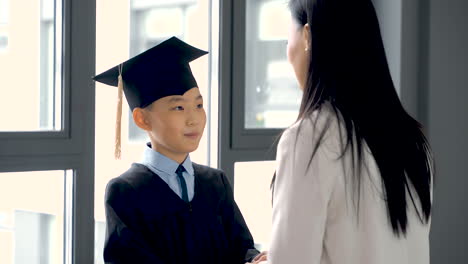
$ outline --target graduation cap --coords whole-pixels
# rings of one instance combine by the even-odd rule
[[[189,90],[198,86],[188,63],[208,53],[192,46],[175,37],[171,38],[136,56],[94,77],[94,80],[108,85],[118,87],[118,100],[117,113],[116,136],[116,147],[115,154],[116,158],[120,158],[120,141],[122,105],[122,92],[124,93],[131,110],[135,109],[136,107],[143,108],[148,106],[158,99],[168,96],[175,95],[182,95]]]

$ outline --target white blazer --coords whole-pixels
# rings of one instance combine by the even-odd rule
[[[277,152],[277,174],[274,186],[272,236],[268,257],[269,264],[429,264],[429,234],[430,224],[422,224],[408,197],[408,227],[406,236],[396,237],[392,231],[382,190],[382,182],[375,162],[366,144],[363,156],[365,163],[362,170],[362,176],[359,209],[358,215],[353,189],[351,176],[351,152],[347,151],[342,159],[337,159],[341,150],[339,126],[344,137],[346,137],[343,127],[338,125],[329,105],[324,105],[320,116],[317,120],[317,111],[300,124],[296,123],[285,131],[280,140]],[[323,142],[308,167],[314,142],[318,139],[318,132],[323,128],[327,118],[331,118],[331,126],[327,129]]]

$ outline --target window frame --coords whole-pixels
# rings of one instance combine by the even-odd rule
[[[266,150],[274,146],[275,140],[283,129],[274,129],[270,128],[260,129],[245,129],[245,96],[246,76],[245,72],[246,54],[246,27],[246,18],[251,14],[247,14],[247,0],[239,0],[232,3],[232,23],[233,27],[232,40],[232,68],[231,72],[232,76],[232,99],[231,103],[232,107],[232,133],[230,145],[232,149],[241,150]],[[256,1],[257,7],[266,0]],[[255,12],[258,8],[253,8],[250,12]],[[255,27],[258,25],[250,25]],[[269,156],[270,159],[274,157]]]
[[[274,160],[276,156],[277,141],[283,129],[245,129],[245,74],[246,4],[246,0],[225,0],[220,3],[219,9],[220,13],[220,36],[219,45],[220,49],[219,66],[219,93],[219,115],[218,166],[226,172],[232,184],[234,184],[234,162]],[[381,28],[389,27],[397,31],[402,40],[397,43],[384,42],[384,45],[393,45],[389,48],[398,56],[392,59],[396,64],[395,79],[400,80],[400,97],[403,104],[410,114],[425,123],[427,116],[427,91],[424,75],[426,68],[425,57],[426,49],[420,49],[421,41],[426,38],[422,16],[423,11],[418,11],[420,7],[425,7],[420,3],[407,3],[401,0],[392,4],[402,7],[392,9],[390,14],[386,13],[384,0],[373,0],[377,12],[393,19],[384,20],[380,16]],[[391,39],[392,32],[383,32],[383,38]]]
[[[246,0],[222,0],[219,5],[220,18],[219,55],[219,88],[219,93],[218,162],[218,167],[225,171],[229,180],[234,188],[234,162],[274,160],[276,155],[276,146],[278,137],[283,129],[244,129],[245,117],[245,42],[246,34],[245,30],[246,22]]]
[[[95,0],[83,0],[79,1],[65,0],[56,0],[56,9],[62,9],[62,16],[56,16],[56,24],[61,25],[61,31],[56,34],[62,38],[61,54],[56,55],[62,57],[61,81],[62,91],[62,131],[0,132],[0,172],[34,171],[53,170],[74,170],[72,197],[72,248],[72,263],[92,263],[94,255],[94,167],[95,101],[94,84],[91,78],[95,73],[95,24],[96,4]],[[21,110],[21,104],[17,108]]]

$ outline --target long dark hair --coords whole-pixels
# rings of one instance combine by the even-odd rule
[[[333,112],[346,130],[346,135],[343,153],[350,148],[354,167],[352,180],[355,191],[360,192],[361,170],[363,159],[363,145],[367,144],[377,164],[381,176],[390,223],[395,235],[406,234],[408,223],[406,194],[410,197],[422,223],[427,223],[431,214],[431,192],[433,160],[431,151],[420,124],[405,111],[399,99],[390,74],[375,10],[370,0],[289,0],[289,7],[293,18],[302,26],[308,24],[310,28],[311,43],[310,62],[308,70],[308,77],[303,93],[298,120],[306,118],[321,107],[326,102],[332,106]],[[319,136],[319,140],[315,145],[314,154],[321,141]],[[420,206],[416,205],[416,194],[419,199]],[[327,126],[320,133],[324,135]]]

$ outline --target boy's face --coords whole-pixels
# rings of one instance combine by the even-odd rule
[[[198,88],[196,87],[191,89],[181,96],[170,96],[162,98],[156,101],[149,107],[145,111],[145,118],[149,125],[148,130],[154,148],[159,152],[177,161],[182,157],[185,158],[186,154],[196,150],[197,149],[205,127],[206,121],[206,115],[203,104],[203,99]]]

